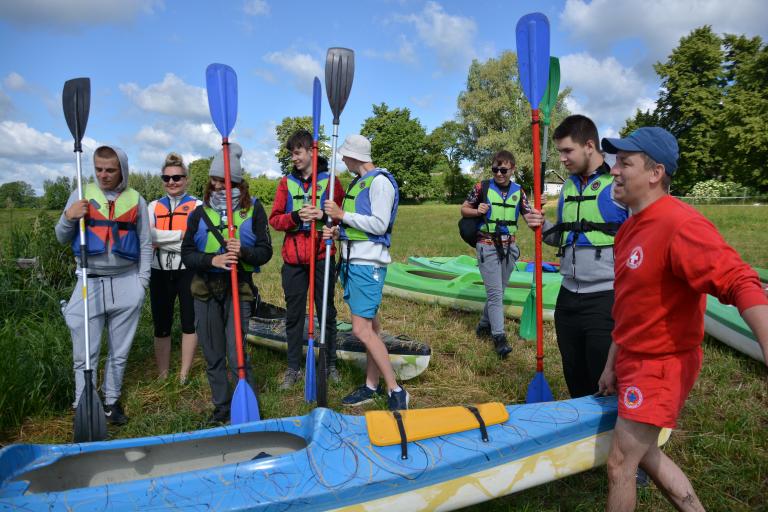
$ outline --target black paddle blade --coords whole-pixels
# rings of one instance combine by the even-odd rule
[[[328,48],[325,70],[325,83],[327,95],[333,115],[333,124],[339,125],[339,117],[347,101],[351,90],[354,74],[354,51],[350,49],[337,47]]]
[[[100,441],[106,439],[107,434],[106,419],[101,401],[92,383],[88,386],[88,378],[86,375],[86,387],[81,395],[75,412],[74,421],[74,443]]]
[[[75,78],[65,82],[62,95],[62,102],[64,115],[70,131],[74,139],[74,147],[76,152],[82,152],[81,141],[84,135],[89,115],[90,101],[90,78]]]

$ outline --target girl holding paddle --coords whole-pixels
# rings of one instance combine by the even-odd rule
[[[217,153],[212,162],[202,204],[191,213],[182,246],[182,262],[196,272],[191,287],[194,303],[197,335],[207,364],[206,369],[215,408],[210,419],[210,423],[225,423],[229,421],[232,396],[227,377],[227,365],[236,381],[238,377],[236,334],[235,329],[240,329],[244,340],[253,297],[250,284],[252,273],[271,259],[272,249],[265,212],[260,202],[249,195],[248,183],[244,179],[240,160],[242,148],[233,142],[229,146],[229,166],[232,185],[232,221],[235,226],[235,237],[229,238],[227,226],[226,197],[224,178],[224,158],[222,152]],[[229,272],[233,264],[238,269],[240,325],[235,327]],[[250,388],[254,387],[249,359],[244,357],[244,369]]]

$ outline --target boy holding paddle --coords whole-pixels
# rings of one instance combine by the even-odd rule
[[[361,135],[354,134],[348,136],[338,151],[349,171],[356,175],[347,190],[341,207],[333,201],[327,200],[324,204],[325,213],[335,222],[340,222],[339,226],[323,228],[323,239],[342,239],[342,264],[340,272],[340,279],[344,288],[344,299],[351,309],[353,334],[366,346],[367,356],[366,382],[343,399],[342,404],[350,406],[360,405],[373,400],[374,396],[381,393],[379,379],[384,378],[388,392],[388,406],[390,410],[408,409],[409,395],[397,382],[387,349],[380,336],[381,325],[378,314],[387,267],[391,260],[389,249],[391,242],[391,234],[398,207],[398,187],[392,175],[384,169],[376,167],[372,162],[370,141]]]
[[[713,295],[725,303],[736,305],[745,321],[751,327],[768,361],[768,302],[758,276],[723,239],[715,227],[695,209],[668,195],[672,179],[677,168],[678,146],[674,135],[659,127],[642,127],[623,139],[602,139],[604,151],[618,155],[610,173],[614,179],[614,196],[631,209],[632,215],[621,227],[615,239],[615,292],[613,341],[606,366],[599,382],[600,393],[618,395],[618,417],[607,463],[609,480],[608,511],[634,510],[636,500],[635,473],[639,464],[678,510],[700,511],[704,509],[685,473],[656,446],[661,427],[675,428],[677,419],[701,368],[706,294]]]
[[[102,387],[105,401],[104,413],[111,424],[120,425],[127,423],[128,419],[119,401],[125,369],[139,319],[145,293],[150,281],[150,266],[153,252],[148,218],[147,204],[138,192],[128,186],[129,169],[127,156],[121,149],[111,146],[100,146],[94,153],[95,182],[84,186],[84,199],[78,200],[77,191],[73,191],[55,228],[56,238],[60,243],[72,245],[73,251],[79,261],[79,220],[85,218],[86,234],[89,316],[90,354],[86,355],[83,343],[86,332],[83,307],[82,276],[78,271],[78,282],[64,311],[64,316],[72,336],[75,377],[75,404],[77,404],[85,386],[84,371],[86,357],[90,358],[91,368],[98,368],[101,333],[106,325],[108,350]]]

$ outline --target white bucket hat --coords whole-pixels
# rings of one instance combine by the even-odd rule
[[[338,149],[338,153],[343,157],[346,156],[362,162],[372,162],[371,155],[371,145],[369,140],[364,136],[356,134],[352,134],[347,136],[342,146]]]

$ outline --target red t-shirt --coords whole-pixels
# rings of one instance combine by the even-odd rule
[[[665,196],[630,218],[622,225],[615,239],[615,291],[613,340],[617,345],[632,352],[649,354],[670,354],[695,348],[701,344],[704,332],[703,322],[707,293],[717,297],[724,303],[736,305],[741,312],[753,306],[768,303],[757,274],[724,240],[712,223],[692,207],[670,196]]]

